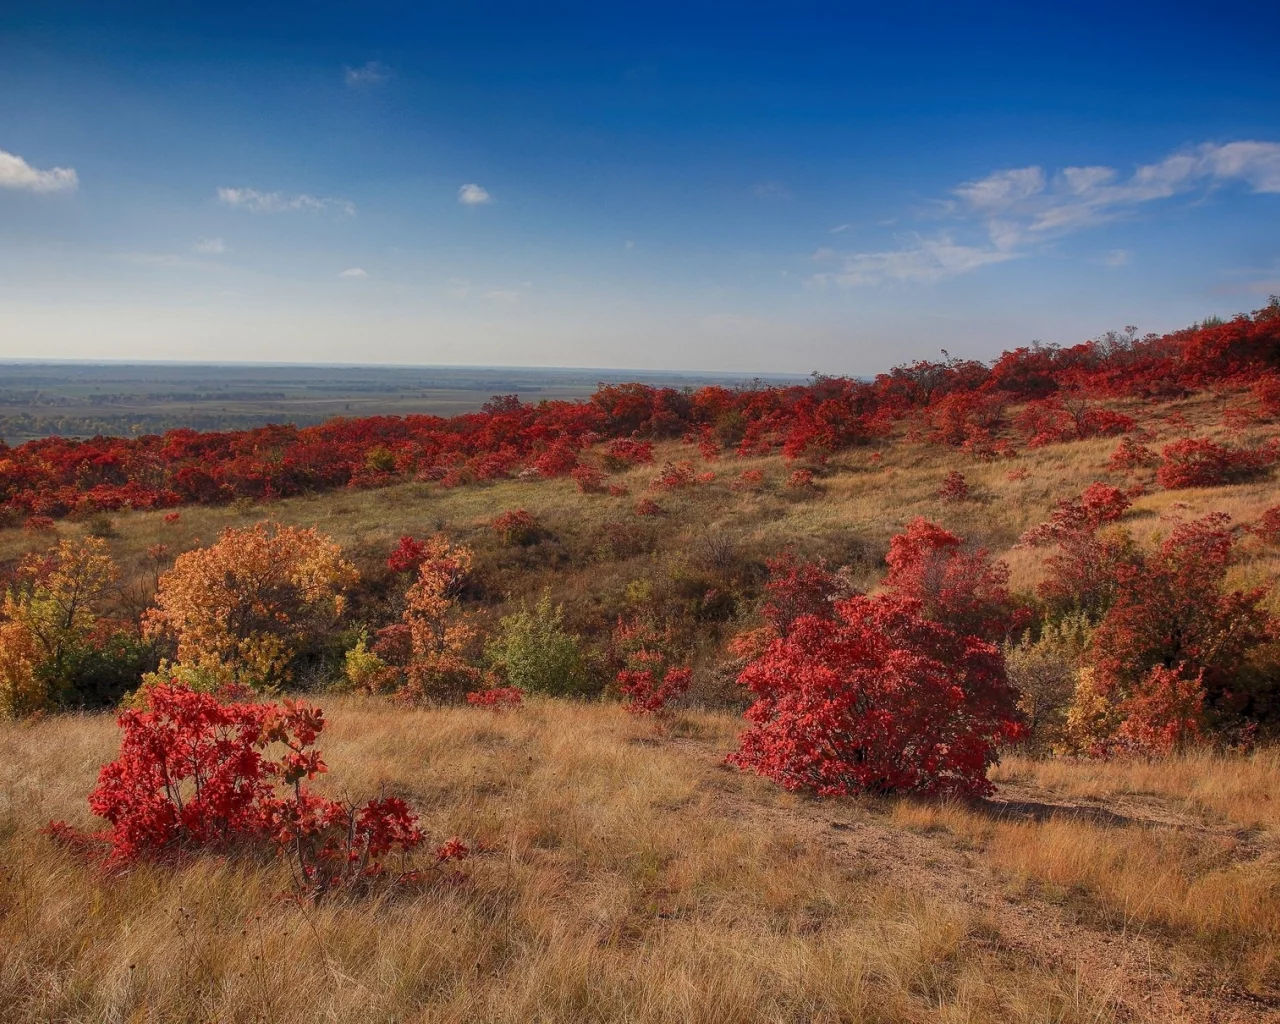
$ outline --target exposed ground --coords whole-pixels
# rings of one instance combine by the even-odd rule
[[[938,806],[904,800],[810,801],[721,765],[739,724],[729,714],[685,713],[661,735],[609,705],[542,702],[505,716],[472,709],[406,710],[371,700],[329,699],[328,785],[355,798],[383,788],[410,798],[440,840],[455,832],[490,849],[466,863],[463,877],[389,900],[306,908],[281,897],[287,879],[279,865],[203,861],[183,867],[141,867],[120,878],[101,879],[36,832],[50,817],[90,824],[83,797],[117,742],[110,716],[69,716],[0,727],[0,999],[6,1020],[529,1021],[1280,1021],[1280,942],[1275,795],[1280,759],[1274,752],[1226,760],[1198,754],[1163,766],[1046,764],[1014,759],[997,769],[1002,789],[990,802]]]

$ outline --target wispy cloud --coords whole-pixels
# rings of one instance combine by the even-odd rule
[[[73,168],[56,167],[44,170],[33,167],[20,156],[0,149],[0,187],[37,193],[50,193],[72,191],[78,189],[78,176]]]
[[[1126,266],[1131,262],[1132,256],[1131,251],[1124,249],[1113,249],[1106,253],[1101,259],[1103,265],[1113,268],[1117,268]]]
[[[458,202],[463,205],[472,206],[490,204],[493,200],[491,194],[482,186],[472,183],[461,185],[458,191]]]
[[[364,279],[369,277],[368,273],[363,268],[357,267],[353,267],[341,271],[338,276],[347,279]]]
[[[222,238],[218,237],[212,238],[205,238],[201,237],[192,247],[193,251],[206,255],[219,255],[227,252],[227,247]]]
[[[901,248],[878,252],[844,253],[829,249],[820,249],[815,255],[815,261],[833,264],[835,269],[814,274],[813,281],[819,284],[833,283],[850,287],[876,285],[888,282],[907,283],[931,283],[976,269],[984,265],[1015,259],[1019,254],[999,249],[957,244],[948,234],[933,238],[916,237],[913,242]]]
[[[344,66],[344,80],[347,85],[353,87],[376,85],[386,82],[390,76],[390,69],[380,61],[373,60],[358,67]]]
[[[281,192],[264,192],[251,188],[218,187],[216,195],[219,201],[227,206],[249,210],[256,213],[299,212],[332,212],[350,216],[356,213],[354,202],[330,197],[317,197],[305,194],[288,194]]]
[[[1156,163],[1139,166],[1127,175],[1107,166],[1069,166],[1052,173],[1039,166],[1005,169],[957,186],[937,208],[960,225],[933,237],[909,236],[895,249],[877,252],[836,252],[821,249],[816,258],[840,265],[837,270],[814,275],[817,283],[832,281],[849,286],[873,285],[888,281],[928,283],[1031,254],[1037,245],[1067,234],[1124,217],[1151,202],[1204,193],[1229,184],[1245,184],[1255,193],[1280,193],[1280,143],[1247,140],[1222,144],[1208,143],[1170,154]],[[1113,250],[1101,261],[1110,267],[1122,266],[1131,258],[1127,250]]]

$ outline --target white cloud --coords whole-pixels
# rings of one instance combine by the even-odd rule
[[[359,67],[344,66],[344,81],[348,86],[357,87],[381,84],[390,78],[390,71],[388,67],[379,61],[374,60]]]
[[[20,156],[0,150],[0,187],[42,193],[48,193],[77,190],[78,184],[78,177],[75,169],[59,167],[43,170],[31,166]]]
[[[264,192],[250,188],[218,187],[217,192],[218,200],[229,207],[246,209],[258,213],[293,212],[334,212],[350,216],[356,213],[355,205],[349,201],[328,197],[316,197],[305,194],[288,195],[282,192]]]
[[[1114,168],[1094,165],[1065,167],[1051,175],[1039,166],[1005,169],[957,186],[940,208],[960,226],[931,238],[913,236],[898,249],[878,252],[839,253],[821,249],[817,257],[839,263],[842,269],[815,275],[816,283],[836,282],[848,286],[874,285],[889,281],[930,283],[987,265],[1028,255],[1042,242],[1125,216],[1147,203],[1208,191],[1234,183],[1247,185],[1255,193],[1280,193],[1280,143],[1247,140],[1222,144],[1208,143],[1173,153],[1154,163],[1140,166],[1126,176]],[[1100,261],[1111,267],[1125,266],[1132,254],[1117,248]]]
[[[1245,182],[1255,193],[1280,192],[1280,143],[1241,141],[1221,145],[1208,143],[1169,155],[1155,163],[1137,167],[1126,179],[1114,168],[1102,166],[1074,166],[1061,169],[1051,179],[1037,166],[996,172],[982,179],[961,185],[953,191],[970,214],[1019,222],[1030,232],[1044,234],[1071,231],[1119,217],[1145,203],[1235,182]]]
[[[521,298],[522,292],[514,289],[493,289],[481,293],[484,299],[502,304],[511,304],[516,302]]]
[[[464,205],[471,206],[488,204],[493,201],[490,193],[480,185],[472,183],[461,185],[458,191],[458,202]]]
[[[195,252],[207,255],[219,255],[226,252],[227,248],[222,238],[218,237],[212,238],[205,238],[201,237],[192,247]]]
[[[629,250],[634,249],[635,244],[634,240],[629,239],[625,241],[624,249]]]
[[[985,265],[1017,258],[1019,254],[1002,250],[955,243],[948,234],[932,238],[915,238],[911,244],[899,249],[880,252],[843,253],[828,249],[819,250],[814,259],[837,264],[837,270],[816,274],[814,280],[818,283],[834,283],[849,287],[875,285],[891,282],[900,283],[931,283],[976,269]]]
[[[363,268],[357,267],[353,267],[344,270],[337,276],[348,279],[363,279],[368,278],[368,274]]]
[[[829,229],[829,234],[838,234],[843,233],[852,229],[853,225],[849,223],[843,223]]]

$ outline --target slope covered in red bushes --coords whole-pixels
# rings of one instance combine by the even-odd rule
[[[514,396],[496,397],[479,412],[447,418],[425,415],[335,419],[315,427],[268,426],[253,430],[203,433],[186,429],[132,439],[101,437],[84,440],[50,437],[9,448],[0,442],[0,508],[11,515],[54,516],[103,510],[223,502],[242,496],[262,499],[342,487],[372,487],[412,477],[456,485],[526,473],[552,478],[573,473],[582,450],[598,442],[685,437],[710,452],[726,446],[746,455],[783,451],[789,457],[830,453],[887,433],[896,419],[921,412],[932,441],[961,447],[980,457],[999,457],[1008,440],[993,443],[991,433],[1009,404],[1022,406],[1012,425],[1028,445],[1125,432],[1134,425],[1127,417],[1098,405],[1099,400],[1123,397],[1170,398],[1218,384],[1253,386],[1262,408],[1280,386],[1280,303],[1228,322],[1157,336],[1113,335],[1069,347],[1033,346],[1008,351],[990,365],[975,361],[913,362],[867,381],[819,375],[805,385],[732,389],[712,385],[693,392],[635,384],[602,386],[588,401],[524,404]]]

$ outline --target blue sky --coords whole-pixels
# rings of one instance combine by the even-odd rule
[[[0,357],[486,364],[867,373],[940,350],[981,359],[1036,338],[1067,343],[1129,324],[1156,331],[1260,306],[1280,285],[1280,82],[1273,46],[1280,14],[1264,5],[664,4],[604,5],[376,3],[245,4],[25,3],[0,9]]]

